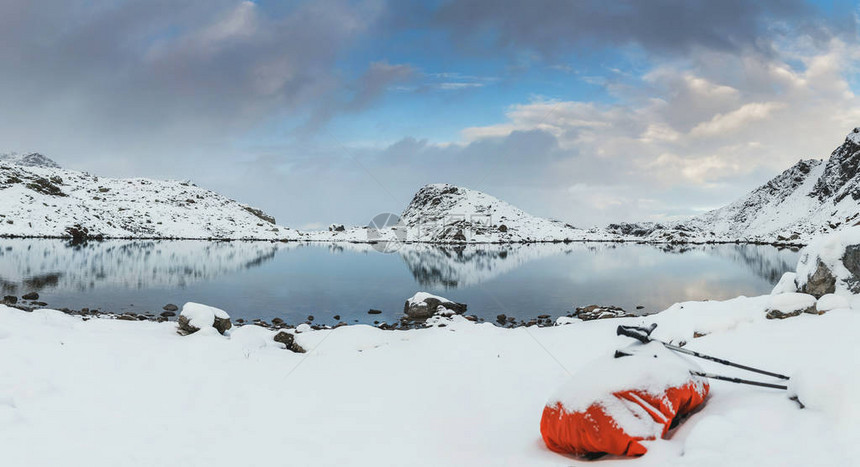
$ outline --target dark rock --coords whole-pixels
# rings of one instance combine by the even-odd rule
[[[587,321],[591,320],[627,317],[631,315],[621,308],[613,306],[606,306],[591,305],[584,307],[577,307],[575,312],[573,313],[574,317]]]
[[[272,324],[275,325],[280,325],[284,324],[284,322],[281,318],[275,317],[277,318],[272,319]]]
[[[175,312],[179,309],[177,305],[170,303],[163,307],[163,310],[169,312]]]
[[[313,315],[309,315],[308,317],[307,315],[307,321],[310,322],[314,321],[314,317]]]
[[[4,296],[3,301],[4,303],[9,304],[16,304],[18,300],[19,299],[15,296],[11,295],[6,295],[8,296]]]
[[[819,298],[824,295],[835,292],[836,279],[826,265],[820,259],[819,258],[817,261],[817,267],[815,271],[799,289],[800,292],[809,294]]]
[[[635,308],[638,310],[644,309],[644,306],[641,305],[637,305]]]
[[[244,209],[253,215],[262,220],[270,224],[276,224],[275,218],[265,213],[261,210],[248,206],[243,206]]]
[[[334,315],[333,318],[334,320],[339,321],[340,321],[341,317],[340,315]]]
[[[426,319],[436,314],[440,306],[444,308],[452,311],[457,314],[461,314],[465,313],[467,309],[467,305],[447,300],[443,301],[437,298],[431,297],[427,297],[423,301],[410,304],[409,300],[405,301],[404,312],[409,318],[416,319]]]
[[[172,311],[165,311],[161,313],[160,312],[160,316],[165,318],[172,317],[176,315],[176,313]]]
[[[295,336],[291,333],[284,331],[280,331],[273,337],[274,341],[284,344],[286,347],[286,349],[296,353],[305,353],[305,349],[304,349],[299,345],[295,342]]]
[[[35,301],[31,303],[33,304],[32,305],[43,307],[48,305],[48,303],[40,301]]]
[[[200,330],[200,329],[192,325],[187,317],[183,315],[180,315],[177,321],[178,327],[178,332],[182,335],[192,334]],[[215,317],[212,326],[222,335],[233,326],[229,318],[221,318]]]
[[[40,295],[36,292],[31,292],[22,296],[21,298],[25,300],[38,300]]]
[[[540,320],[544,320],[550,318],[550,315],[546,314],[541,314],[543,315],[538,315],[537,319],[538,318]]]
[[[501,232],[503,233],[508,231],[508,227],[505,225],[503,224],[498,227],[499,232]]]
[[[804,313],[818,314],[816,307],[816,300],[813,296],[796,293],[788,293],[771,296],[771,302],[766,310],[766,319],[783,319],[798,316]]]
[[[382,311],[380,310],[375,309],[371,309],[366,313],[373,315],[377,315],[382,313]]]
[[[500,324],[505,324],[508,318],[507,317],[505,314],[499,314],[498,316],[497,314],[496,321]]]

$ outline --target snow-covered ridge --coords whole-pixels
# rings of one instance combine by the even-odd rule
[[[614,239],[598,229],[586,230],[561,222],[531,215],[512,205],[480,191],[447,184],[430,184],[420,188],[400,216],[401,222],[397,225],[384,227],[375,231],[370,236],[368,227],[353,227],[342,231],[310,232],[308,239],[320,241],[350,241],[365,242],[371,240],[429,243],[516,243],[578,241],[587,240],[604,241]]]
[[[0,236],[31,237],[238,239],[279,240],[298,238],[297,232],[275,224],[275,219],[259,210],[187,182],[154,180],[143,178],[119,179],[99,177],[81,172],[62,169],[49,159],[35,153],[22,156],[9,156],[0,161]]]

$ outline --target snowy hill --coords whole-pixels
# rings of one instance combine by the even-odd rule
[[[12,153],[0,154],[0,164],[12,164],[29,167],[38,167],[61,168],[61,166],[49,158],[39,153],[35,153],[19,154],[15,152],[10,152]]]
[[[63,169],[42,154],[32,153],[25,155],[4,155],[0,161],[0,236],[31,237],[116,238],[275,239],[291,239],[299,236],[296,232],[275,224],[275,219],[258,210],[187,182],[154,180],[142,178],[126,179],[103,178],[80,172]]]
[[[322,241],[367,241],[377,235],[380,239],[434,243],[508,243],[592,240],[606,240],[610,238],[602,230],[585,230],[557,221],[533,216],[497,198],[479,191],[447,184],[430,184],[421,188],[402,213],[398,225],[382,227],[369,236],[367,226],[337,231],[310,233],[308,239]]]

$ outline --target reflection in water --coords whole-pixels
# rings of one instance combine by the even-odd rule
[[[166,241],[104,241],[72,246],[58,240],[0,239],[0,288],[4,294],[18,295],[37,290],[52,307],[87,307],[113,311],[156,311],[169,302],[199,301],[224,308],[236,317],[269,319],[277,315],[294,323],[314,314],[318,322],[331,323],[337,314],[344,320],[366,322],[397,319],[405,299],[420,290],[437,291],[451,299],[468,304],[470,312],[491,320],[500,312],[515,317],[532,317],[539,312],[558,315],[571,311],[573,307],[592,304],[619,305],[631,311],[641,305],[648,312],[660,311],[676,301],[726,298],[767,293],[783,272],[794,269],[799,255],[794,251],[755,245],[688,245],[684,246],[594,243],[511,245],[479,245],[448,247],[420,244],[404,246],[397,254],[378,254],[371,245],[246,242]],[[383,310],[383,315],[367,316],[369,308]]]
[[[622,259],[621,267],[642,266],[642,252],[637,250],[644,246],[612,243],[551,243],[553,244],[476,245],[455,247],[431,245],[406,245],[398,252],[409,268],[418,284],[437,289],[455,289],[480,284],[517,268],[528,262],[557,255],[572,255],[585,252],[593,254],[586,262],[592,263],[588,269],[597,270],[608,267],[610,263]],[[757,245],[716,244],[708,245],[677,245],[643,245],[666,253],[679,255],[701,253],[718,258],[724,258],[742,265],[759,277],[771,283],[776,283],[784,272],[794,270],[799,256],[798,250]],[[639,256],[639,258],[628,258],[624,260],[624,256]]]
[[[130,288],[169,287],[184,287],[192,283],[207,280],[231,272],[256,267],[274,258],[278,245],[265,242],[218,242],[149,240],[127,241],[114,240],[71,245],[52,239],[12,240],[3,239],[0,243],[0,286],[6,294],[14,294],[47,289],[84,290],[108,286]]]
[[[571,247],[563,244],[511,245],[490,244],[453,247],[421,244],[404,246],[398,252],[410,270],[417,283],[422,286],[437,289],[454,289],[471,286],[485,282],[514,269],[527,262],[544,257],[562,254],[570,251]]]

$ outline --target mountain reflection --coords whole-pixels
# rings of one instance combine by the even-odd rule
[[[2,239],[0,243],[0,287],[5,294],[15,294],[46,289],[75,290],[87,290],[108,286],[137,289],[153,287],[183,287],[195,282],[208,280],[231,272],[257,267],[273,259],[279,247],[275,244],[264,242],[163,241],[155,240],[90,242],[70,246],[61,241],[48,239]]]
[[[501,245],[497,244],[458,246],[454,247],[422,244],[405,245],[398,252],[418,284],[424,287],[439,289],[455,289],[481,284],[520,267],[529,262],[559,255],[573,255],[578,268],[598,275],[606,269],[660,267],[660,255],[654,255],[654,250],[673,255],[703,254],[741,264],[752,273],[770,283],[776,283],[784,272],[794,270],[799,256],[797,249],[780,249],[772,246],[724,244],[714,245],[654,245],[599,243],[582,243],[556,244]],[[666,267],[671,267],[666,260]]]

